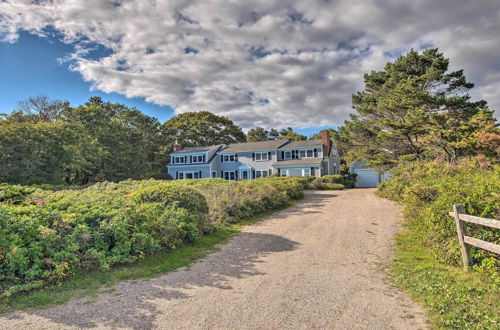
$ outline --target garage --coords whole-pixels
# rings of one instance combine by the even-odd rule
[[[357,188],[362,188],[377,187],[377,186],[379,182],[379,176],[378,172],[376,172],[370,169],[355,169],[354,172],[357,176],[355,186]]]
[[[357,188],[372,188],[377,187],[378,184],[385,180],[390,178],[390,172],[380,173],[373,169],[366,167],[366,161],[358,161],[351,164],[350,167],[350,173],[357,174],[355,186]]]

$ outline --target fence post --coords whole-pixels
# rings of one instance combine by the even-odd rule
[[[467,271],[467,269],[469,265],[469,253],[468,248],[464,241],[465,230],[465,226],[464,222],[460,219],[460,214],[464,213],[464,210],[462,205],[454,205],[453,208],[456,224],[458,237],[461,249],[461,251],[464,267]]]

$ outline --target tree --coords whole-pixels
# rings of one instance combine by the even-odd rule
[[[297,133],[290,127],[282,129],[279,132],[279,138],[282,139],[286,139],[294,141],[299,141],[308,139],[307,138],[307,137],[298,133]]]
[[[201,146],[219,144],[228,144],[246,141],[246,137],[241,128],[236,125],[228,118],[223,116],[219,116],[207,111],[200,111],[196,112],[189,112],[180,114],[168,120],[162,126],[163,135],[167,137],[172,141],[176,141],[185,146]]]
[[[256,142],[269,140],[273,139],[269,136],[269,131],[268,131],[261,127],[257,127],[249,130],[247,134],[247,142]]]
[[[368,160],[370,166],[389,167],[401,160],[443,158],[454,163],[461,157],[474,154],[478,151],[475,146],[478,142],[474,132],[483,130],[487,127],[495,126],[495,120],[485,101],[471,102],[468,92],[474,85],[466,80],[462,70],[448,72],[449,62],[437,49],[429,49],[420,54],[412,50],[392,63],[387,63],[383,71],[374,71],[364,76],[365,89],[353,95],[352,100],[353,108],[357,113],[344,123],[344,127],[340,129],[349,145],[348,158]],[[474,127],[470,125],[481,112],[483,127]]]
[[[41,121],[48,122],[53,122],[61,119],[65,110],[69,108],[69,101],[51,100],[45,95],[37,95],[39,96],[30,97],[24,100],[19,101],[12,117],[12,119],[17,118],[25,118],[19,121],[28,121],[37,122]]]

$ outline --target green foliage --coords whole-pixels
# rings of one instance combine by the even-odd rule
[[[261,127],[257,127],[249,130],[247,134],[247,142],[256,142],[261,141],[283,139],[287,139],[293,141],[307,140],[307,137],[298,133],[294,131],[292,127],[284,128],[280,130],[274,129],[266,130]]]
[[[0,203],[11,204],[19,204],[25,201],[35,190],[34,188],[24,186],[16,185],[12,185],[0,183]]]
[[[311,181],[309,185],[309,189],[326,190],[342,190],[344,187],[344,179],[342,175],[327,175],[317,178],[315,178]]]
[[[393,179],[383,182],[379,187],[381,196],[396,200],[405,206],[404,213],[412,229],[421,240],[430,250],[435,259],[445,264],[460,266],[461,258],[456,230],[455,220],[448,215],[454,204],[463,204],[467,214],[488,218],[498,217],[498,211],[500,207],[500,166],[492,169],[480,169],[470,164],[465,163],[460,166],[454,166],[441,162],[433,162],[427,163],[415,162],[396,167],[391,174]],[[494,280],[500,285],[500,263],[497,255],[481,249],[472,248],[471,257],[475,269],[489,273]],[[500,245],[500,230],[472,224],[467,224],[467,235]]]
[[[241,128],[234,124],[229,118],[222,116],[218,116],[208,111],[199,111],[197,112],[189,112],[180,114],[166,121],[162,126],[162,134],[175,142],[175,140],[182,145],[187,146],[202,146],[220,144],[228,144],[246,141],[246,137]]]
[[[387,63],[383,71],[373,71],[365,76],[365,89],[353,95],[352,102],[357,114],[352,116],[337,133],[337,139],[342,148],[348,151],[344,154],[349,162],[357,160],[369,160],[369,167],[389,168],[404,160],[424,160],[440,158],[453,163],[464,157],[475,155],[484,155],[494,161],[498,160],[500,147],[500,131],[496,126],[492,111],[488,110],[486,101],[471,102],[468,92],[474,85],[466,80],[462,70],[448,72],[449,60],[435,49],[429,49],[419,53],[412,50],[392,63]]]
[[[469,329],[498,329],[500,321],[499,287],[492,282],[486,275],[479,272],[464,272],[462,267],[453,267],[445,265],[436,260],[429,248],[424,246],[415,228],[411,224],[409,229],[398,236],[395,260],[393,264],[392,279],[401,286],[415,299],[424,306],[428,308],[430,320],[436,328]]]
[[[179,180],[167,182],[154,180],[110,182],[98,183],[85,188],[54,191],[15,186],[1,185],[10,196],[0,201],[0,290],[6,295],[41,287],[49,283],[58,282],[84,270],[98,269],[104,271],[115,265],[129,263],[162,250],[173,249],[186,242],[195,241],[205,234],[216,230],[221,223],[234,222],[257,215],[269,210],[285,206],[290,200],[302,197],[302,184],[294,178],[263,178],[254,180],[234,182],[217,179]]]

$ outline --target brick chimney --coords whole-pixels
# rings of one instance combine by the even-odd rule
[[[323,156],[329,156],[330,151],[332,142],[331,143],[330,135],[328,130],[322,130],[320,133],[322,141],[323,149]]]
[[[182,150],[183,148],[184,147],[176,142],[175,144],[174,142],[173,148],[173,152],[177,152]]]

